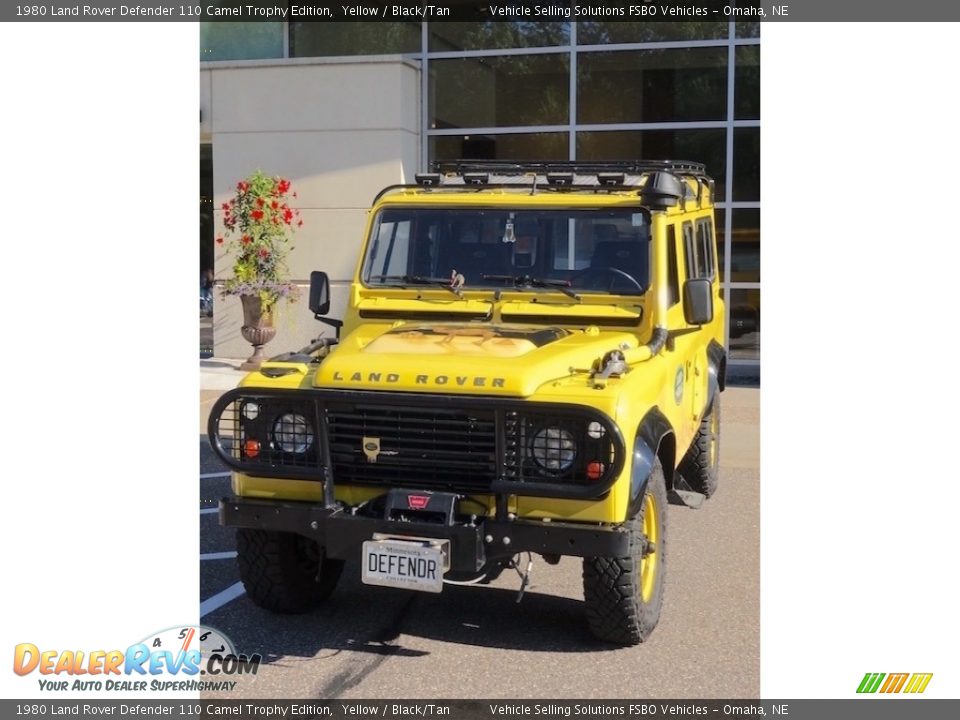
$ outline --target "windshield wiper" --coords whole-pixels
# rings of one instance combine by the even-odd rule
[[[571,290],[569,281],[549,279],[545,280],[534,278],[528,275],[492,275],[482,274],[481,279],[486,280],[512,282],[516,288],[524,288],[531,287],[536,288],[555,289],[578,301],[581,300],[580,296]]]
[[[450,291],[459,298],[462,298],[462,294],[459,289],[453,286],[450,279],[425,277],[414,275],[374,275],[367,279],[373,280],[400,281],[400,288],[405,289],[403,284],[418,285],[427,285],[441,287]]]

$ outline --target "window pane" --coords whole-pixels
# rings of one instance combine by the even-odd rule
[[[760,128],[735,128],[734,132],[733,201],[760,201]]]
[[[732,233],[731,282],[760,282],[761,278],[760,229],[760,209],[737,209],[732,211]]]
[[[420,23],[412,22],[338,22],[334,23],[312,22],[290,22],[290,57],[345,56],[379,54],[406,54],[419,53],[421,49],[421,38]]]
[[[735,51],[735,119],[760,119],[760,48],[756,45],[737,47]]]
[[[200,61],[210,61],[279,58],[283,56],[283,23],[267,22],[200,22]]]
[[[760,22],[736,22],[736,37],[741,38],[756,38],[760,37]]]
[[[649,214],[635,209],[595,208],[590,210],[498,208],[404,208],[383,210],[377,217],[364,266],[363,282],[373,286],[404,286],[406,275],[446,280],[455,273],[465,275],[466,288],[502,288],[514,286],[518,275],[558,281],[583,291],[641,295],[649,284],[650,251]]]
[[[680,295],[679,286],[678,263],[676,245],[676,227],[674,223],[667,226],[667,254],[668,266],[667,270],[668,276],[667,281],[667,303],[669,307],[674,306],[679,300]]]
[[[717,250],[718,254],[717,265],[721,283],[725,281],[725,258],[726,254],[725,239],[726,235],[725,230],[725,210],[719,209],[715,211],[715,232],[717,239]]]
[[[694,236],[693,226],[690,222],[685,222],[682,227],[684,240],[683,249],[685,272],[685,279],[689,280],[699,277],[701,273]]]
[[[578,122],[584,123],[697,121],[726,119],[727,110],[727,48],[690,48],[681,49],[591,53],[584,53],[578,57]]]
[[[434,136],[429,139],[430,153],[430,160],[485,159],[510,160],[565,160],[569,158],[568,141],[568,133],[526,133],[522,134],[451,136]]]
[[[568,124],[569,118],[569,55],[550,55],[487,57],[435,60],[430,62],[431,94],[431,128],[520,126]]]
[[[728,34],[728,22],[716,22],[578,22],[577,41],[579,45],[692,40],[726,38]]]
[[[701,130],[596,131],[577,133],[577,158],[581,160],[668,159],[695,161],[705,164],[708,173],[716,182],[715,197],[718,202],[724,200],[726,167],[725,152],[726,146],[725,131],[721,129],[705,129]]]
[[[712,279],[715,277],[715,258],[713,250],[713,239],[711,223],[706,220],[699,220],[696,225],[696,231],[697,235],[696,240],[701,264],[700,271],[700,276]]]
[[[730,358],[760,360],[760,289],[751,290],[731,290],[730,297],[730,320],[729,324],[730,340]]]
[[[490,22],[434,22],[429,24],[429,51],[434,52],[485,49],[534,47],[565,45],[569,43],[570,27],[568,22],[521,22],[494,21]]]

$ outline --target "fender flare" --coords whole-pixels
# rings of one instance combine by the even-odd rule
[[[721,392],[725,389],[726,371],[726,352],[722,346],[714,340],[711,340],[707,348],[708,373],[707,408],[711,408],[717,393]]]
[[[631,473],[631,489],[630,500],[627,511],[627,519],[633,518],[639,512],[646,487],[660,448],[665,438],[673,436],[673,430],[665,416],[657,407],[653,407],[645,414],[638,427],[634,443]],[[663,466],[668,488],[672,485],[672,477],[673,467]]]

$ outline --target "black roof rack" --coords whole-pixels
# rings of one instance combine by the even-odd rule
[[[683,207],[687,199],[695,199],[700,206],[704,188],[708,188],[712,197],[714,190],[714,180],[708,176],[703,163],[681,160],[552,161],[459,159],[431,162],[431,173],[416,173],[416,185],[426,189],[449,190],[507,188],[529,188],[532,194],[540,190],[594,192],[636,192],[651,208],[665,208],[677,202]],[[681,178],[693,179],[698,186],[694,196]],[[378,194],[376,199],[401,186],[391,186]]]
[[[651,172],[670,172],[676,174],[707,178],[706,169],[702,163],[680,160],[627,160],[605,161],[518,161],[461,159],[448,161],[434,161],[431,165],[432,172],[460,175],[471,173],[487,173],[501,175],[518,175],[556,173],[569,173],[589,175],[604,173],[617,173],[640,174]]]

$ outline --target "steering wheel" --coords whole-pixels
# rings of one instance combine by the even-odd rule
[[[624,271],[613,267],[593,267],[587,269],[572,280],[572,287],[581,287],[585,289],[614,292],[613,287],[621,280],[628,282],[638,293],[642,293],[644,289],[640,282],[631,275]]]

